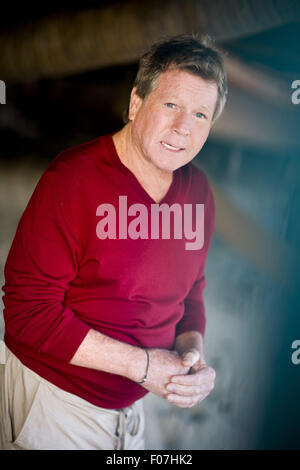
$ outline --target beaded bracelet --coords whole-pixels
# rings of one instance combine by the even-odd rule
[[[136,383],[141,384],[142,384],[146,382],[147,380],[148,371],[150,362],[150,357],[148,349],[144,349],[145,353],[146,351],[147,357],[147,362],[146,371],[143,379],[142,380],[142,381]]]

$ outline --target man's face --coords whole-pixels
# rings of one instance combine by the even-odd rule
[[[191,161],[201,149],[207,139],[211,126],[218,94],[217,85],[185,71],[171,69],[160,75],[156,88],[147,95],[145,99],[140,98],[133,88],[129,110],[129,118],[131,122],[131,132],[132,142],[139,156],[151,163],[158,169],[171,172]]]

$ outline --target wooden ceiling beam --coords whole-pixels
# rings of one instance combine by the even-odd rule
[[[0,36],[0,62],[1,80],[17,83],[47,78],[56,78],[75,74],[110,66],[135,62],[144,50],[163,35],[171,35],[194,32],[212,35],[218,42],[259,32],[300,18],[300,3],[292,0],[247,0],[240,1],[232,0],[211,0],[146,0],[142,2],[136,0],[105,5],[96,9],[90,9],[74,12],[57,13],[24,25],[13,30],[3,32]]]

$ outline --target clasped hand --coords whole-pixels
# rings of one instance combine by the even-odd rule
[[[196,348],[192,348],[185,351],[180,355],[176,352],[172,351],[157,349],[150,349],[150,365],[148,379],[144,386],[148,390],[164,398],[171,403],[179,407],[186,408],[191,407],[205,399],[214,388],[215,375],[215,370],[207,365]]]
[[[215,375],[215,370],[207,365],[204,360],[201,360],[199,351],[195,349],[190,349],[181,356],[182,364],[189,367],[188,373],[184,375],[174,375],[166,387],[167,392],[166,399],[173,404],[179,407],[186,408],[192,407],[206,398],[214,388]]]

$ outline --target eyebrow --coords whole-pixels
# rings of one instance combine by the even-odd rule
[[[205,105],[204,104],[200,104],[197,108],[199,111],[194,111],[197,112],[202,111],[200,110],[204,110],[208,113],[209,113],[213,114],[213,110],[212,113],[209,108]],[[170,96],[162,99],[167,102],[177,101],[178,97],[174,96]]]
[[[204,109],[209,112],[210,110],[207,106],[203,105],[198,106],[203,109]]]

